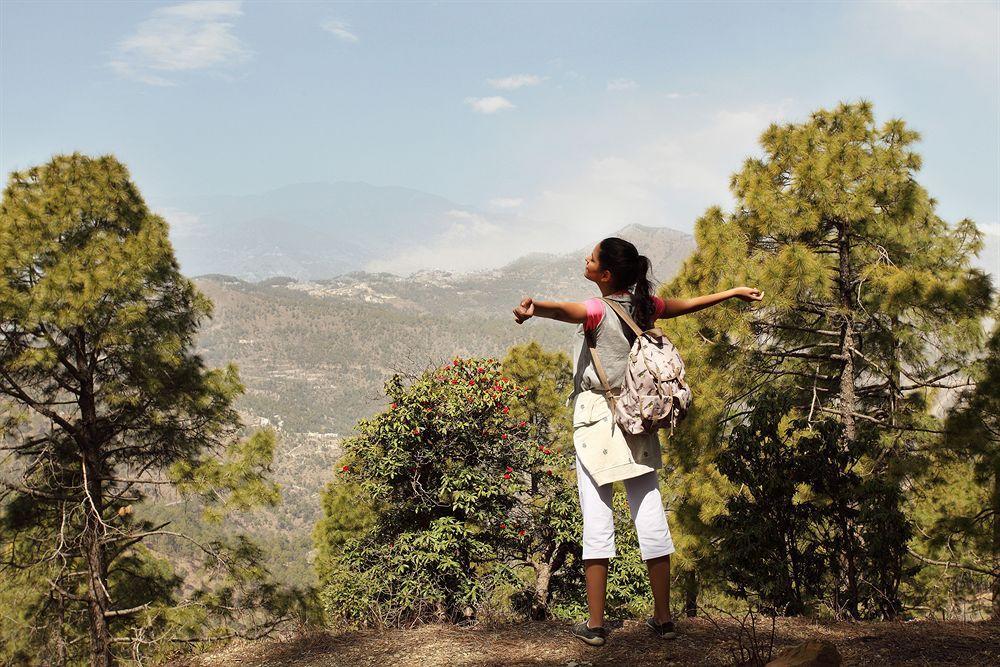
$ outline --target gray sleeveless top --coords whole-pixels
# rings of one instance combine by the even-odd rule
[[[604,308],[604,315],[594,331],[597,351],[599,355],[610,386],[616,391],[623,383],[632,341],[625,333],[625,324],[607,304],[602,304]],[[589,390],[603,391],[603,387],[594,365],[590,351],[585,339],[584,325],[580,324],[576,332],[573,355],[573,369],[574,387],[568,401],[573,400],[578,393]],[[629,314],[634,316],[634,307],[631,293],[610,295],[607,298],[621,303]]]

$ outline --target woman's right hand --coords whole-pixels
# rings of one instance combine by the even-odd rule
[[[514,318],[519,325],[534,315],[534,304],[532,298],[526,296],[519,305],[513,309]]]

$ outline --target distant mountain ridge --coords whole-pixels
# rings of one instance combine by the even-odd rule
[[[240,284],[292,290],[320,298],[357,300],[367,303],[379,303],[422,312],[441,311],[456,314],[511,306],[524,295],[553,299],[581,299],[594,295],[594,287],[582,277],[585,259],[594,246],[587,246],[567,254],[531,253],[499,268],[463,273],[426,269],[403,276],[385,272],[354,271],[323,280],[302,280],[296,277],[279,275],[258,281],[246,281],[239,277],[214,274],[199,276],[199,280],[208,280],[222,284]],[[689,234],[672,229],[630,225],[613,234],[634,243],[641,252],[650,258],[655,278],[665,281],[674,275],[683,261],[695,248],[694,238]]]

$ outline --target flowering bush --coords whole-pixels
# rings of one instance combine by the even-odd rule
[[[575,499],[567,493],[568,456],[535,439],[519,403],[528,393],[503,372],[500,362],[493,359],[458,359],[408,380],[396,375],[385,385],[390,407],[357,425],[357,435],[345,441],[345,455],[337,470],[338,482],[358,488],[359,504],[385,508],[368,532],[345,541],[337,556],[329,560],[323,591],[324,604],[332,616],[355,622],[397,623],[417,617],[458,619],[472,615],[496,585],[518,583],[517,569],[547,556],[535,553],[540,545],[550,558],[558,553],[557,568],[564,563],[577,542],[578,521],[572,515],[563,524],[549,516],[556,507]]]

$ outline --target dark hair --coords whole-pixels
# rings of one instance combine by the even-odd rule
[[[634,285],[633,300],[635,305],[634,318],[641,328],[646,329],[652,326],[655,309],[652,291],[652,285],[648,276],[651,267],[650,260],[645,256],[640,254],[632,243],[617,237],[610,237],[600,241],[597,260],[602,270],[608,270],[611,274],[614,287],[619,290],[626,289]]]

